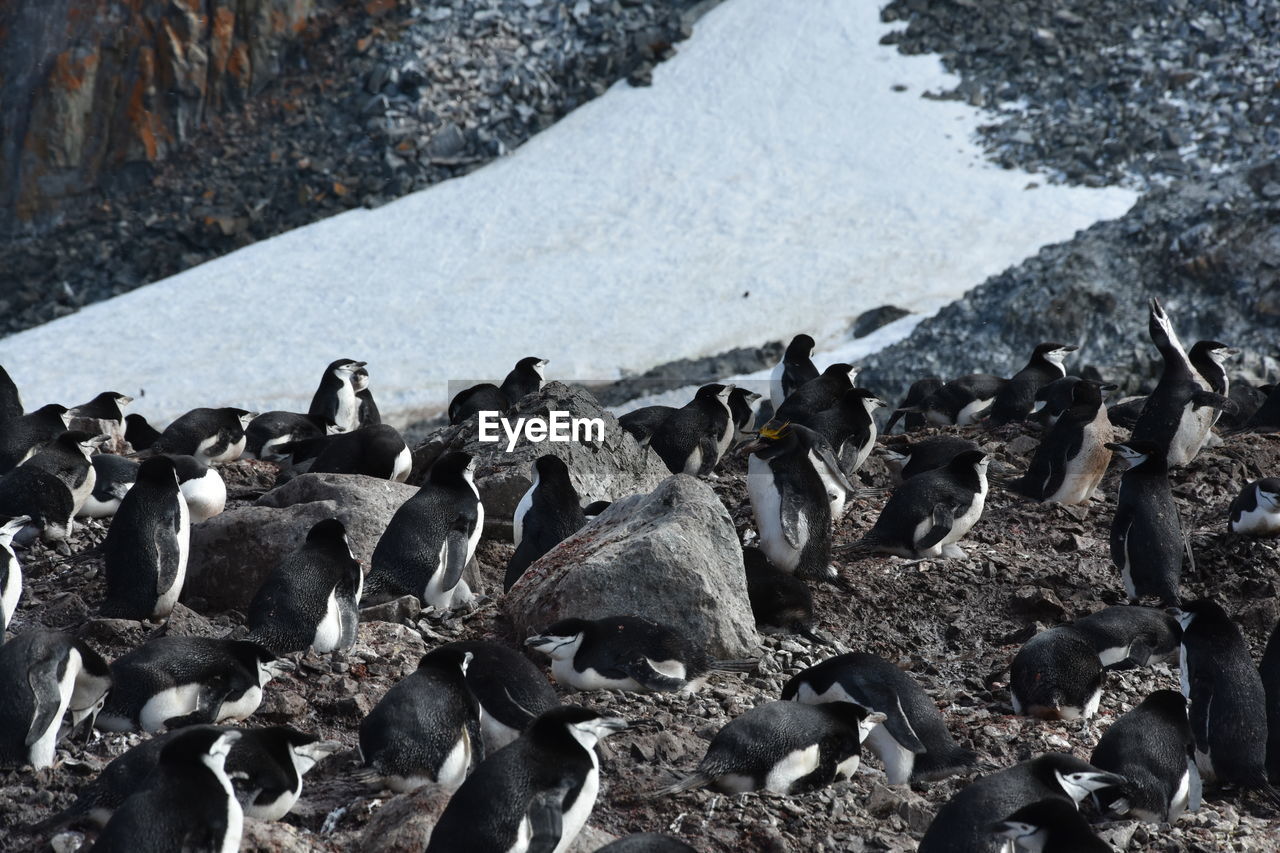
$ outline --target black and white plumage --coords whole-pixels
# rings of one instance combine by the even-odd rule
[[[532,484],[517,506],[513,519],[513,538],[517,549],[508,563],[504,580],[504,589],[509,591],[530,565],[586,524],[579,494],[572,484],[568,467],[561,458],[551,454],[538,457],[532,467]]]
[[[956,436],[938,435],[909,444],[899,444],[884,451],[887,465],[900,482],[922,473],[944,467],[958,454],[968,451],[977,451],[981,449],[976,442]]]
[[[192,456],[170,456],[174,463],[180,489],[187,504],[190,524],[199,523],[220,513],[225,507],[227,495],[226,486],[217,469]],[[127,457],[100,453],[94,455],[90,460],[95,472],[93,491],[77,513],[78,517],[101,518],[113,516],[118,509],[121,501],[135,481],[140,462]]]
[[[931,424],[942,426],[967,426],[976,423],[981,413],[991,406],[995,398],[1009,380],[989,374],[967,374],[952,380],[948,381],[918,404],[917,411]],[[900,406],[900,411],[911,412],[911,410]]]
[[[1051,720],[1073,720],[1092,717],[1097,711],[1101,697],[1104,677],[1102,664],[1094,647],[1088,638],[1070,626],[1059,626],[1037,633],[1021,647],[1011,663],[1009,683],[1014,713]]]
[[[765,633],[797,633],[815,642],[824,643],[830,642],[814,631],[814,609],[812,593],[804,580],[772,565],[763,551],[755,547],[743,547],[743,556],[748,595],[757,629]]]
[[[1036,346],[1027,364],[999,389],[993,400],[986,422],[990,427],[1023,420],[1033,411],[1037,393],[1046,385],[1065,376],[1066,372],[1063,363],[1068,355],[1079,348],[1075,345],[1047,342]]]
[[[500,385],[499,389],[509,402],[509,406],[513,406],[527,396],[539,392],[545,381],[545,368],[549,360],[534,356],[528,356],[519,360]]]
[[[1038,501],[1071,505],[1087,504],[1110,464],[1112,455],[1107,445],[1114,437],[1098,384],[1081,381],[1071,387],[1073,403],[1051,426],[1035,451],[1026,474],[1010,484],[1011,490]]]
[[[0,434],[0,474],[4,474],[23,463],[46,444],[52,441],[67,429],[70,422],[70,415],[66,407],[56,404],[49,404],[32,412],[4,421]]]
[[[802,422],[807,417],[836,406],[847,392],[851,390],[859,368],[847,363],[834,363],[826,368],[817,376],[792,391],[783,403],[775,409],[771,424],[775,427],[788,422]]]
[[[431,834],[425,853],[453,853],[462,849],[474,853],[525,853],[531,849],[565,853],[590,817],[599,789],[599,761],[594,747],[598,741],[627,727],[626,721],[568,704],[542,713],[516,741],[483,761],[450,800]]]
[[[406,482],[412,468],[412,454],[398,430],[387,424],[377,424],[352,431],[296,441],[275,446],[282,451],[288,450],[298,471],[302,461],[311,460],[306,470],[311,473],[358,474],[401,482]]]
[[[664,405],[653,405],[638,408],[619,416],[618,421],[620,427],[643,445],[648,445],[654,433],[671,414],[677,411],[676,407]]]
[[[112,391],[101,393],[88,402],[73,407],[69,410],[70,420],[68,428],[74,431],[86,432],[91,435],[105,435],[108,439],[103,448],[105,452],[120,453],[125,451],[125,432],[126,428],[124,409],[134,400],[130,396]]]
[[[23,408],[19,391],[16,385],[4,367],[0,364],[0,424],[22,416]]]
[[[1280,535],[1280,478],[1265,478],[1248,483],[1231,502],[1228,512],[1228,528],[1231,533],[1259,537],[1268,537]]]
[[[823,787],[839,780],[851,778],[860,763],[862,741],[884,717],[853,703],[842,701],[813,705],[787,701],[777,701],[761,704],[730,721],[714,736],[696,771],[657,793],[671,794],[708,786],[730,794],[761,790],[782,794],[800,793]]]
[[[770,378],[770,401],[775,412],[794,391],[809,381],[817,377],[819,372],[813,362],[812,357],[816,344],[813,338],[805,333],[794,336],[776,366],[772,370]]]
[[[899,405],[891,414],[884,428],[884,433],[889,435],[899,420],[903,419],[904,432],[910,432],[924,428],[927,420],[922,412],[922,406],[927,399],[943,387],[945,383],[940,377],[931,376],[917,380],[910,386],[906,395]]]
[[[669,415],[655,430],[651,436],[649,446],[662,460],[671,472],[698,475],[710,474],[732,442],[736,428],[728,403],[733,386],[714,383],[700,387],[692,401]]]
[[[76,514],[80,517],[89,518],[105,518],[113,516],[118,509],[121,501],[136,479],[139,462],[127,457],[106,453],[101,453],[93,456],[90,461],[95,473],[93,490]]]
[[[1115,514],[1110,533],[1110,549],[1112,561],[1120,571],[1126,594],[1131,602],[1150,597],[1158,598],[1164,605],[1176,605],[1180,597],[1179,588],[1185,544],[1177,507],[1173,499],[1163,448],[1152,442],[1131,442],[1107,444],[1128,467],[1121,476]]]
[[[239,458],[247,443],[244,429],[254,419],[254,414],[242,409],[225,407],[221,408],[196,408],[182,415],[171,423],[149,449],[155,453],[194,456],[206,464],[234,461]]]
[[[751,426],[757,415],[757,409],[761,395],[746,388],[735,386],[729,396],[728,404],[735,427],[735,434],[733,439],[735,443],[747,440],[751,435]]]
[[[1178,617],[1183,629],[1181,655],[1182,693],[1189,699],[1189,719],[1195,743],[1195,760],[1203,779],[1234,784],[1248,788],[1267,788],[1266,750],[1268,739],[1266,694],[1260,673],[1253,664],[1248,645],[1239,628],[1215,601],[1203,599],[1184,604]]]
[[[214,466],[207,464],[194,456],[184,455],[170,456],[174,463],[179,482],[179,486],[187,505],[190,524],[199,523],[221,513],[225,507],[227,492],[225,482]]]
[[[1091,755],[1090,762],[1097,767],[1123,776],[1127,781],[1122,787],[1109,789],[1096,795],[1100,808],[1124,819],[1137,819],[1154,823],[1174,823],[1183,812],[1196,810],[1200,807],[1201,781],[1193,756],[1194,741],[1188,720],[1186,700],[1178,691],[1158,690],[1149,694],[1141,703],[1118,719],[1105,731]]]
[[[351,647],[355,643],[359,616],[358,604],[363,586],[362,567],[352,552],[345,526],[337,519],[326,519],[313,526],[301,546],[288,555],[268,574],[252,599],[247,612],[246,624],[250,630],[249,638],[278,654],[311,649],[320,654]]]
[[[15,767],[27,764],[38,770],[53,766],[56,746],[63,736],[84,723],[91,726],[113,681],[106,661],[84,641],[65,633],[41,629],[24,631],[0,647],[0,767]],[[69,724],[64,727],[64,716]]]
[[[366,427],[382,423],[380,412],[369,386],[370,377],[367,368],[361,366],[353,375],[352,382],[355,389],[358,403],[358,427]]]
[[[479,706],[467,684],[465,673],[471,660],[471,653],[454,648],[432,650],[422,657],[416,671],[395,684],[361,722],[359,732],[360,754],[365,765],[377,772],[380,783],[397,792],[411,791],[426,784],[435,784],[452,791],[461,786],[472,764],[473,752],[478,761],[484,757],[479,728]]]
[[[73,530],[74,501],[71,491],[62,480],[55,475],[36,467],[21,465],[0,477],[0,517],[10,518],[24,516],[30,519],[15,536],[16,543],[26,544],[38,535],[46,541],[65,540]]]
[[[91,853],[171,853],[178,850],[205,853],[232,853],[239,849],[243,827],[243,810],[236,798],[224,765],[233,743],[241,737],[240,731],[195,730],[183,733],[161,748],[155,767],[141,786],[116,809],[92,848]]]
[[[1167,663],[1177,665],[1181,639],[1181,627],[1174,616],[1160,609],[1133,605],[1118,605],[1104,608],[1074,621],[1070,627],[1087,638],[1094,648],[1103,667],[1118,669]]]
[[[469,454],[455,451],[442,455],[427,472],[426,483],[396,511],[376,546],[371,559],[371,568],[365,582],[365,594],[415,595],[425,604],[444,611],[465,606],[473,600],[472,592],[461,575],[473,556],[483,528],[484,510],[474,483],[474,460]]]
[[[269,411],[255,416],[245,429],[246,439],[244,457],[276,462],[289,461],[290,454],[278,447],[324,437],[327,433],[327,422],[323,415],[305,414],[282,411]]]
[[[269,649],[250,641],[173,635],[156,637],[111,664],[113,687],[96,726],[105,731],[143,731],[152,733],[193,724],[246,720],[261,703],[264,686],[286,668]]]
[[[90,459],[99,446],[108,440],[107,436],[75,431],[66,431],[47,444],[22,464],[41,469],[58,477],[71,491],[73,503],[73,512],[78,513],[93,492],[96,479],[96,473]]]
[[[828,659],[797,674],[784,685],[780,698],[810,704],[852,702],[870,711],[884,714],[884,720],[871,729],[864,743],[882,762],[890,785],[932,781],[963,772],[977,763],[977,754],[956,744],[936,706],[911,676],[884,658],[868,653],[846,653]]]
[[[335,432],[350,432],[359,427],[359,403],[354,382],[354,374],[366,366],[365,362],[342,358],[331,362],[326,369],[308,408],[308,414],[321,418],[327,425],[332,425]]]
[[[545,381],[545,368],[548,360],[533,356],[529,356],[519,360],[499,386],[489,383],[482,383],[463,389],[452,398],[448,407],[450,424],[455,425],[466,421],[481,411],[494,411],[504,413],[526,396],[540,390]]]
[[[1098,769],[1071,754],[1049,753],[977,779],[961,790],[939,809],[919,845],[917,853],[999,853],[1005,840],[994,835],[993,825],[1034,803],[1051,797],[1076,806],[1093,792],[1124,784],[1124,777]]]
[[[157,430],[141,414],[133,413],[125,416],[125,440],[135,452],[149,450],[160,437],[161,432]]]
[[[185,580],[190,541],[189,512],[179,486],[174,460],[158,455],[146,460],[139,466],[135,482],[121,501],[103,545],[107,585],[106,598],[102,606],[102,615],[137,620],[167,618],[177,601]]]
[[[1113,853],[1113,848],[1094,833],[1089,823],[1073,805],[1060,798],[1052,797],[1031,804],[1018,810],[1005,819],[993,825],[992,832],[1012,844],[1014,853]]]
[[[953,457],[947,465],[915,476],[905,481],[894,490],[873,526],[851,549],[855,553],[881,552],[910,558],[946,557],[964,559],[966,553],[956,544],[981,517],[989,487],[987,479],[988,456],[981,451],[964,451]]]
[[[1225,407],[1219,418],[1218,425],[1227,431],[1243,431],[1268,398],[1268,394],[1272,386],[1268,385],[1253,385],[1238,379],[1230,384],[1228,394],[1232,406]]]
[[[515,740],[539,714],[560,704],[560,700],[541,669],[522,654],[506,646],[483,640],[450,642],[438,648],[455,650],[472,656],[466,671],[466,683],[479,704],[480,729],[486,754],[491,754]]]
[[[850,477],[859,470],[874,448],[878,433],[873,414],[875,410],[888,405],[865,388],[852,388],[844,393],[834,406],[816,413],[804,413],[798,416],[796,422],[808,427],[826,439],[845,475]]]
[[[23,591],[23,576],[20,564],[12,546],[13,539],[31,519],[26,516],[0,520],[0,643],[4,642],[5,632],[15,613]]]

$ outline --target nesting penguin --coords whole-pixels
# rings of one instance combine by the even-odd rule
[[[291,450],[294,463],[310,458],[309,473],[359,474],[404,483],[412,470],[412,455],[400,432],[388,424],[376,424],[351,431],[277,445],[280,450]]]
[[[354,373],[365,367],[366,363],[345,358],[332,361],[326,369],[308,408],[308,414],[320,418],[327,424],[331,424],[336,432],[351,432],[359,427],[359,403],[354,382]]]
[[[947,382],[919,403],[915,410],[929,423],[941,426],[968,426],[976,423],[981,413],[988,409],[1008,380],[989,374],[967,374]],[[900,407],[900,411],[911,413],[912,409]]]
[[[13,537],[31,520],[26,515],[8,519],[0,523],[0,645],[4,642],[6,629],[11,622],[23,590],[23,576],[19,562],[12,546]]]
[[[491,754],[515,740],[539,714],[560,704],[560,700],[543,672],[524,655],[506,646],[484,640],[470,640],[444,644],[437,650],[450,649],[472,655],[465,674],[468,687],[478,703],[480,727],[485,754]]]
[[[93,435],[84,432],[68,431],[61,434],[28,459],[23,465],[41,469],[58,477],[71,491],[73,503],[73,512],[78,513],[93,492],[96,480],[96,472],[90,460],[93,454],[102,443],[108,440],[107,436]]]
[[[537,458],[532,467],[532,484],[517,506],[513,519],[513,533],[516,549],[508,564],[504,580],[504,589],[508,592],[529,566],[586,524],[580,497],[572,483],[567,465],[557,456],[548,454]]]
[[[326,519],[313,526],[302,545],[273,568],[255,594],[248,608],[246,621],[250,639],[278,654],[311,649],[320,654],[349,648],[355,643],[359,614],[358,606],[363,584],[362,567],[352,552],[345,527],[339,519]]]
[[[239,458],[247,443],[244,429],[254,419],[254,414],[242,409],[225,407],[221,408],[196,408],[182,415],[171,423],[148,449],[156,453],[194,456],[206,464],[234,461]]]
[[[909,675],[885,659],[869,653],[847,653],[832,657],[797,674],[784,685],[780,698],[814,705],[835,702],[851,702],[885,717],[867,733],[865,744],[883,763],[889,785],[931,781],[966,771],[978,762],[977,754],[956,744],[935,705]]]
[[[743,556],[748,595],[757,629],[763,633],[797,633],[815,642],[826,644],[830,641],[815,632],[813,596],[805,581],[772,565],[763,551],[755,547],[743,547]]]
[[[897,478],[899,482],[909,479],[919,474],[945,466],[958,454],[967,451],[979,451],[980,447],[976,442],[956,436],[938,435],[906,445],[901,444],[885,450],[885,459],[891,471]]]
[[[1079,348],[1074,345],[1049,342],[1036,345],[1027,364],[1000,388],[993,400],[986,422],[990,427],[1023,420],[1034,408],[1037,393],[1046,385],[1065,376],[1066,372],[1063,363],[1068,355]]]
[[[12,517],[24,516],[30,519],[15,535],[15,542],[25,544],[38,536],[47,541],[65,540],[74,528],[73,518],[75,507],[71,491],[58,476],[36,467],[21,465],[0,477],[0,517]]]
[[[888,405],[866,389],[852,388],[843,394],[834,406],[816,413],[803,413],[797,416],[797,422],[806,426],[823,437],[831,447],[843,473],[850,477],[859,470],[874,448],[878,433],[873,414],[875,410]]]
[[[932,376],[914,381],[903,400],[891,414],[884,428],[884,433],[889,435],[899,420],[903,420],[904,432],[915,431],[926,427],[926,420],[922,412],[922,406],[927,399],[943,387],[945,383],[940,377]]]
[[[101,393],[87,403],[72,407],[69,411],[70,419],[68,429],[87,433],[91,435],[104,435],[108,437],[104,447],[104,452],[119,453],[125,452],[125,437],[126,427],[124,409],[133,401],[133,397],[112,391]]]
[[[1036,634],[1021,647],[1011,662],[1009,683],[1014,713],[1050,720],[1065,720],[1088,719],[1096,713],[1100,702],[1104,677],[1102,663],[1090,640],[1070,626],[1058,626]]]
[[[813,362],[812,357],[816,344],[813,338],[806,334],[800,334],[793,337],[776,366],[772,370],[770,378],[770,401],[775,412],[796,389],[818,376],[819,372]]]
[[[461,786],[471,765],[474,753],[479,761],[484,755],[480,738],[478,704],[464,677],[472,654],[453,648],[431,650],[422,657],[416,671],[395,684],[361,722],[359,732],[359,749],[364,764],[375,771],[380,782],[399,794],[431,783],[452,791]]]
[[[158,456],[145,460],[139,467],[136,480],[122,500],[103,544],[107,590],[101,613],[106,616],[138,620],[167,618],[177,601],[184,583],[189,552],[189,512],[180,488],[174,461],[168,457]]]
[[[69,716],[69,729],[75,729],[84,721],[91,725],[112,685],[112,677],[106,661],[82,640],[61,632],[37,629],[26,631],[0,646],[0,767],[16,767],[29,763],[36,771],[52,766],[57,745],[64,733],[64,717]]]
[[[1270,537],[1280,535],[1280,478],[1265,478],[1248,483],[1231,502],[1228,512],[1228,530],[1234,534],[1261,537]]]
[[[1128,781],[1121,787],[1096,794],[1100,809],[1125,819],[1136,819],[1154,823],[1174,823],[1184,812],[1198,810],[1202,791],[1200,777],[1193,757],[1194,741],[1188,720],[1186,699],[1177,691],[1158,690],[1151,693],[1137,706],[1117,719],[1104,733],[1090,756],[1090,764],[1122,776]]]
[[[855,703],[840,701],[814,705],[776,700],[759,705],[730,721],[714,736],[695,772],[654,793],[671,794],[708,786],[730,794],[761,790],[782,794],[800,793],[821,788],[840,780],[851,778],[859,766],[862,742],[874,726],[883,721],[884,714],[871,713]]]
[[[992,831],[997,837],[1007,839],[1017,853],[1113,853],[1113,848],[1094,833],[1088,822],[1071,803],[1055,796],[1023,807],[992,826]]]
[[[662,460],[671,472],[695,475],[710,474],[732,442],[736,429],[728,401],[734,387],[713,383],[700,388],[691,402],[671,413],[652,433],[649,446]]]
[[[483,761],[450,799],[429,839],[425,853],[453,853],[462,849],[474,853],[503,853],[533,849],[565,853],[584,826],[594,806],[599,788],[599,761],[594,748],[598,741],[627,727],[626,721],[573,705],[556,707],[541,714],[516,741]]]
[[[834,363],[826,368],[817,376],[795,389],[780,406],[775,409],[771,424],[778,425],[789,422],[800,421],[806,417],[836,406],[848,391],[854,388],[853,382],[860,368],[847,363]]]
[[[4,421],[0,434],[0,474],[4,474],[23,463],[49,442],[68,429],[70,415],[66,408],[57,404],[49,404],[33,412]]]
[[[1107,444],[1128,466],[1121,477],[1115,512],[1109,536],[1111,559],[1120,572],[1126,594],[1131,602],[1150,597],[1158,598],[1164,605],[1176,605],[1180,597],[1179,588],[1185,544],[1177,507],[1173,499],[1163,448],[1153,442],[1131,440],[1124,443]]]
[[[284,411],[268,411],[255,416],[245,429],[246,443],[243,455],[248,458],[276,462],[286,462],[291,456],[281,446],[323,438],[327,433],[327,421],[322,415],[302,414]]]
[[[1124,669],[1136,666],[1144,667],[1161,663],[1177,664],[1181,640],[1181,627],[1174,616],[1160,609],[1133,605],[1118,605],[1104,608],[1074,621],[1071,627],[1090,642],[1104,668]]]
[[[1058,418],[1037,447],[1026,474],[1010,484],[1010,489],[1038,501],[1071,505],[1086,505],[1109,466],[1112,455],[1108,446],[1114,436],[1098,385],[1081,381],[1071,386],[1073,404]]]
[[[153,638],[111,664],[113,688],[95,726],[105,731],[143,731],[152,733],[193,724],[243,720],[253,714],[262,701],[264,686],[287,666],[266,648],[252,641],[169,635]]]
[[[469,454],[455,451],[444,454],[432,465],[421,488],[396,511],[376,546],[371,559],[371,568],[365,582],[365,594],[415,595],[426,605],[445,610],[466,606],[473,598],[470,588],[461,575],[472,558],[483,528],[484,510],[474,483],[474,460]]]

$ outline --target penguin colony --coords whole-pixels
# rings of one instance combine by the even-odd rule
[[[886,403],[856,384],[856,366],[814,366],[812,337],[796,335],[771,377],[767,415],[756,416],[757,394],[719,382],[705,385],[685,407],[648,407],[619,418],[621,427],[674,473],[711,478],[730,453],[748,456],[746,486],[754,526],[742,560],[753,613],[761,630],[798,634],[822,649],[825,661],[792,674],[776,699],[744,710],[711,737],[700,760],[678,768],[642,798],[689,797],[696,788],[797,796],[849,779],[872,756],[891,787],[968,777],[922,833],[919,851],[1111,850],[1093,825],[1110,820],[1144,820],[1152,837],[1207,799],[1247,797],[1274,819],[1280,778],[1280,628],[1257,664],[1238,624],[1212,597],[1184,602],[1182,576],[1196,549],[1174,502],[1173,488],[1222,420],[1258,431],[1274,430],[1275,390],[1243,412],[1224,365],[1236,351],[1210,340],[1185,351],[1164,308],[1152,299],[1148,329],[1164,368],[1153,392],[1112,422],[1102,381],[1068,375],[1064,364],[1076,346],[1047,341],[1011,379],[984,374],[918,380],[881,429],[873,414]],[[197,408],[156,431],[115,391],[70,409],[52,403],[26,414],[15,382],[0,370],[0,768],[44,774],[107,731],[151,734],[102,769],[67,807],[32,826],[7,829],[39,838],[78,826],[98,851],[238,850],[245,819],[280,820],[298,803],[306,773],[342,747],[289,727],[252,724],[265,693],[305,655],[340,655],[356,643],[361,606],[408,594],[447,619],[468,614],[483,594],[463,578],[483,533],[485,510],[468,453],[440,454],[377,541],[369,567],[360,566],[342,522],[322,519],[264,581],[235,637],[188,637],[161,632],[109,662],[84,638],[36,627],[24,601],[22,563],[93,519],[106,519],[104,616],[160,625],[181,597],[193,525],[220,513],[228,495],[217,469],[244,456],[280,465],[282,480],[309,471],[407,480],[413,461],[400,434],[380,422],[365,362],[339,358],[327,367],[307,413]],[[448,801],[421,847],[429,851],[569,851],[606,787],[598,748],[601,740],[653,721],[624,719],[588,707],[593,690],[686,695],[757,662],[713,660],[695,641],[658,622],[621,612],[563,618],[517,644],[478,640],[437,644],[364,717],[342,773],[378,791],[439,787]],[[1091,755],[1047,752],[1002,768],[963,744],[911,672],[874,653],[842,650],[820,631],[813,590],[829,585],[856,597],[858,563],[886,554],[901,571],[969,559],[960,543],[981,522],[992,488],[1030,501],[1082,508],[1100,488],[1114,456],[1122,466],[1109,545],[1117,604],[1033,634],[1008,661],[1008,698],[1014,714],[1092,724],[1111,671],[1153,667],[1178,670],[1178,690],[1157,689],[1094,737]],[[513,520],[515,550],[502,579],[504,591],[522,582],[530,567],[608,508],[602,501],[585,507],[565,462],[549,454],[536,460]],[[491,408],[504,412],[541,387],[546,359],[528,356],[500,383],[466,388],[449,405],[452,424]],[[1260,470],[1231,503],[1225,527],[1232,537],[1280,535],[1280,481]],[[985,446],[1037,422],[1041,437],[1024,471],[993,473]],[[652,832],[624,837],[603,850],[691,850],[672,835]],[[858,471],[879,451],[898,478],[893,491],[865,487]],[[882,439],[900,421],[909,433],[933,424],[944,434],[890,447]],[[870,528],[848,531],[853,504],[882,507]],[[565,705],[551,683],[585,695]],[[833,531],[843,527],[851,544],[835,549]]]

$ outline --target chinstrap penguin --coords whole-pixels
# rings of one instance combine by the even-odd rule
[[[167,618],[177,601],[184,584],[190,544],[190,525],[188,508],[180,489],[174,461],[164,455],[147,459],[139,466],[136,481],[122,499],[103,544],[107,589],[102,611],[104,616],[138,620]]]

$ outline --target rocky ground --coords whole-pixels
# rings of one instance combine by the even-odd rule
[[[910,563],[891,557],[837,562],[853,590],[817,589],[820,630],[837,641],[831,649],[794,637],[765,638],[758,671],[746,676],[720,674],[697,696],[594,693],[564,697],[633,718],[655,719],[658,730],[617,734],[603,748],[603,789],[590,825],[602,833],[669,831],[701,850],[912,850],[936,809],[968,780],[964,776],[912,789],[887,787],[873,757],[853,780],[805,796],[686,794],[654,799],[644,794],[693,769],[711,736],[729,720],[761,702],[776,698],[787,677],[841,649],[878,653],[908,669],[937,703],[954,735],[994,769],[1054,749],[1087,756],[1108,723],[1157,687],[1177,687],[1177,674],[1166,667],[1108,674],[1100,715],[1088,722],[1052,723],[1013,717],[1004,671],[1020,644],[1042,627],[1061,623],[1123,600],[1106,544],[1118,476],[1112,471],[1089,508],[1044,507],[996,490],[985,514],[964,543],[969,560]],[[491,598],[473,612],[447,621],[400,606],[367,613],[357,645],[344,656],[295,655],[297,670],[270,685],[254,723],[286,723],[354,747],[357,723],[396,679],[411,671],[423,650],[461,636],[517,642]],[[1175,493],[1194,545],[1197,566],[1184,575],[1184,596],[1214,595],[1236,617],[1257,655],[1280,614],[1277,543],[1230,537],[1225,530],[1226,505],[1244,482],[1280,471],[1280,442],[1267,436],[1234,436],[1175,475]],[[79,633],[110,658],[159,630],[217,635],[240,629],[240,612],[197,612],[180,606],[167,629],[93,617],[103,594],[100,559],[92,551],[105,529],[96,521],[81,528],[67,550],[36,549],[23,557],[29,585],[18,616],[18,629],[38,623]],[[409,850],[404,828],[425,795],[394,797],[350,781],[351,749],[329,757],[308,775],[299,806],[280,824],[247,823],[244,850]],[[1119,850],[1274,850],[1280,843],[1280,812],[1255,795],[1231,790],[1209,790],[1204,808],[1169,828],[1123,821],[1102,826],[1103,835]],[[138,736],[98,735],[86,746],[67,749],[46,781],[25,770],[0,774],[0,837],[6,850],[49,850],[50,839],[23,835],[20,829],[70,802],[74,791]],[[712,484],[744,538],[752,526],[741,458],[729,458]],[[1009,471],[1023,468],[1036,441],[1019,427],[972,435]],[[243,506],[273,482],[275,471],[267,463],[245,462],[225,467],[234,506]],[[871,525],[883,500],[856,502],[835,533],[837,547],[855,539]],[[478,553],[489,594],[495,593],[511,547],[503,541],[485,540]],[[888,475],[877,454],[859,476],[869,485],[888,485]],[[82,837],[77,832],[57,839],[53,850],[73,850]]]

